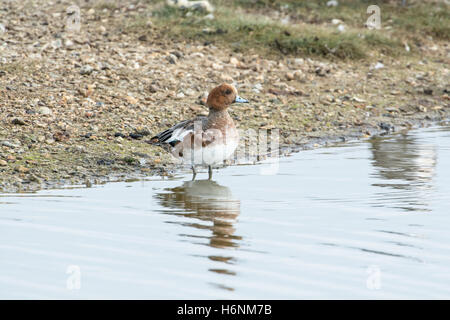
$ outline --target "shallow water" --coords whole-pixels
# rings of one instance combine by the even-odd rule
[[[333,147],[305,151],[280,159],[278,175],[262,175],[260,171],[268,165],[234,166],[214,172],[214,181],[189,181],[189,172],[168,181],[155,178],[131,183],[112,183],[95,187],[45,191],[34,194],[0,195],[0,299],[25,298],[163,298],[214,299],[218,298],[245,299],[276,298],[450,298],[450,127],[437,127]],[[207,173],[199,173],[198,179],[206,179]]]

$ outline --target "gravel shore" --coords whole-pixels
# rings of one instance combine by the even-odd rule
[[[236,52],[230,47],[192,41],[175,42],[153,23],[151,14],[142,25],[146,28],[141,32],[127,28],[134,17],[148,11],[148,3],[138,1],[112,9],[82,2],[81,29],[76,32],[67,30],[67,9],[72,2],[63,0],[52,3],[45,1],[3,2],[0,12],[0,58],[0,192],[28,191],[70,184],[92,184],[147,175],[169,175],[177,168],[170,156],[160,149],[145,143],[152,135],[184,119],[207,113],[204,101],[206,92],[222,82],[234,83],[243,97],[249,100],[250,104],[232,106],[230,113],[241,129],[280,129],[280,147],[293,148],[333,140],[345,141],[346,137],[367,138],[376,134],[399,131],[448,118],[450,114],[448,44],[435,43],[422,46],[421,52],[403,57],[376,56],[359,61],[335,60],[291,55],[265,56],[255,51],[246,53]]]

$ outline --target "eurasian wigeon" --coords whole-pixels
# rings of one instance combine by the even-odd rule
[[[196,174],[195,166],[208,166],[209,179],[212,179],[212,166],[216,165],[231,157],[238,145],[239,141],[239,135],[232,118],[226,109],[233,103],[248,103],[248,101],[238,96],[236,88],[229,84],[224,83],[214,89],[209,93],[206,104],[209,108],[209,113],[207,117],[201,116],[194,119],[183,121],[164,131],[151,138],[150,143],[156,145],[160,146],[185,163],[191,165],[194,181]]]

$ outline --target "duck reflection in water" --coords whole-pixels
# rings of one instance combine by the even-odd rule
[[[409,211],[428,211],[429,202],[433,189],[433,179],[435,172],[437,160],[437,153],[434,145],[424,143],[416,138],[413,133],[405,133],[386,138],[382,137],[377,137],[370,140],[370,147],[373,156],[372,165],[376,170],[374,176],[382,181],[372,185],[380,187],[389,188],[377,194],[375,206],[382,206],[386,205]]]
[[[163,211],[164,213],[186,217],[192,219],[188,222],[184,220],[177,223],[184,226],[211,231],[211,236],[200,236],[193,234],[181,234],[181,236],[188,237],[195,239],[204,238],[208,239],[206,245],[215,248],[223,249],[232,248],[238,248],[242,237],[235,234],[235,229],[234,225],[240,213],[240,201],[234,198],[229,188],[218,184],[217,182],[210,180],[196,180],[194,181],[187,181],[178,187],[165,189],[165,192],[161,193],[155,195],[161,205],[172,210]],[[234,264],[234,258],[228,255],[224,256],[219,254],[208,256],[210,260],[223,262],[229,264]],[[234,275],[234,272],[226,269],[209,269],[210,271],[218,273]]]

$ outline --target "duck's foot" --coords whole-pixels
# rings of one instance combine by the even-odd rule
[[[210,166],[208,166],[208,180],[211,180],[212,178],[213,170],[212,172],[212,167]]]
[[[193,176],[192,177],[192,181],[194,181],[196,177],[197,172],[196,171],[194,166],[192,166]]]

